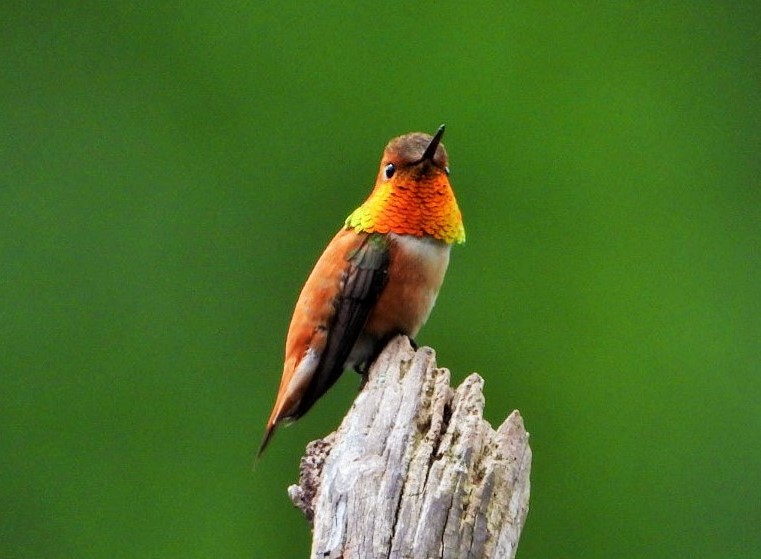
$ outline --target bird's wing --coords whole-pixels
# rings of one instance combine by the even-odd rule
[[[286,364],[275,404],[268,422],[264,438],[260,446],[259,455],[264,450],[279,422],[289,419],[296,419],[304,415],[321,395],[333,385],[342,372],[346,361],[364,326],[370,313],[387,282],[390,259],[386,237],[376,234],[364,235],[358,243],[354,231],[342,230],[331,243],[315,267],[298,301],[289,332],[286,353]],[[343,266],[337,293],[326,278],[331,277],[334,265]],[[346,258],[336,259],[335,255],[348,247],[350,251]]]
[[[295,418],[303,415],[335,382],[343,371],[345,363],[365,324],[370,313],[387,282],[390,259],[387,240],[383,235],[372,234],[367,236],[359,247],[349,255],[339,294],[335,302],[335,312],[332,324],[329,328],[325,347],[310,383],[301,399]]]

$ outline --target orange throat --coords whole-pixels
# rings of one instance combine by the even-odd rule
[[[347,217],[345,225],[347,229],[352,228],[357,232],[376,233],[394,233],[422,237],[429,236],[450,244],[464,242],[465,234],[460,210],[446,176],[439,175],[416,180],[380,182],[376,185],[369,198],[358,208]]]

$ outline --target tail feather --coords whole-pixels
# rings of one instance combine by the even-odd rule
[[[259,459],[268,445],[275,431],[277,426],[277,422],[268,422],[267,428],[266,428],[264,436],[260,444],[256,457]]]

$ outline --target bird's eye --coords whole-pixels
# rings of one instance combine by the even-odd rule
[[[450,175],[450,170],[448,166],[445,166],[444,169],[444,171],[447,176]]]
[[[384,173],[386,178],[389,179],[394,175],[396,169],[395,165],[390,163],[390,164],[386,165],[384,169]]]

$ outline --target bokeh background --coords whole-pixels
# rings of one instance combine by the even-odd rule
[[[311,535],[286,495],[305,444],[335,428],[357,391],[357,375],[349,375],[297,425],[281,431],[254,470],[253,459],[280,375],[284,335],[296,295],[323,246],[371,188],[382,148],[391,136],[446,124],[453,183],[465,218],[468,242],[455,250],[438,306],[417,341],[432,346],[457,383],[473,370],[486,377],[487,418],[495,424],[519,407],[533,437],[532,505],[518,558],[761,558],[761,10],[756,3],[692,2],[444,2],[366,6],[345,3],[161,2],[152,3],[2,3],[0,21],[0,558],[193,557],[307,557]]]

